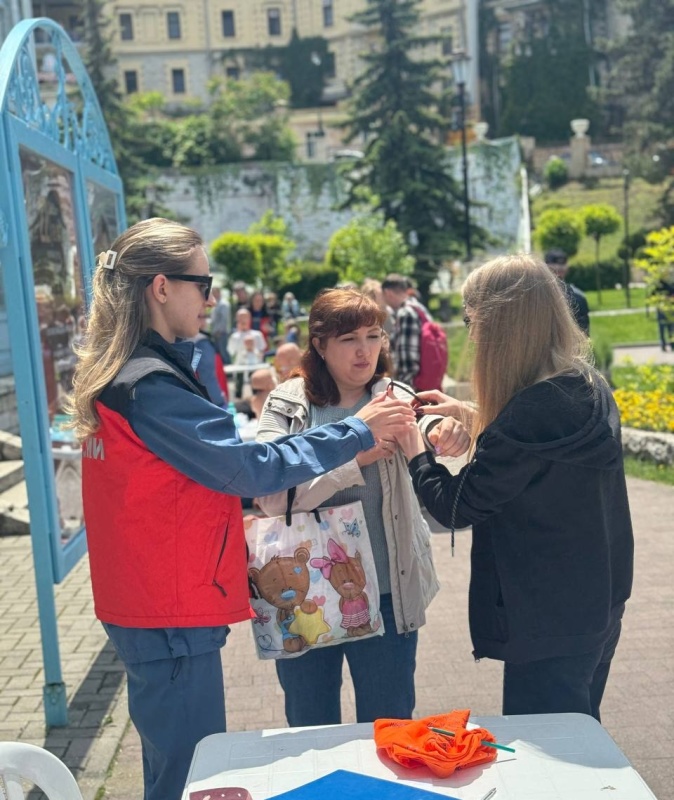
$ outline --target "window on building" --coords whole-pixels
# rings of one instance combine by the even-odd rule
[[[230,10],[222,11],[222,29],[223,37],[228,38],[236,37],[235,20],[234,11]]]
[[[448,56],[452,55],[453,51],[453,45],[452,28],[446,28],[441,30],[441,51],[443,56]]]
[[[132,14],[128,13],[121,13],[119,16],[120,38],[125,41],[133,40],[134,36],[133,31],[133,21]]]
[[[332,52],[327,52],[325,59],[325,70],[324,74],[326,78],[331,79],[335,78],[337,73],[336,66],[336,54]]]
[[[226,68],[226,76],[228,79],[237,80],[240,78],[240,68],[237,66],[231,66]]]
[[[281,19],[281,12],[279,8],[270,8],[267,10],[268,24],[268,32],[270,36],[280,36],[282,32]]]
[[[322,0],[323,10],[323,26],[326,28],[334,26],[334,9],[333,0]]]
[[[179,12],[167,12],[166,19],[167,17],[167,26],[168,38],[175,40],[181,38],[181,31],[180,16]]]
[[[129,70],[124,72],[124,78],[125,90],[126,94],[132,94],[138,92],[138,74],[136,70]]]
[[[185,70],[181,68],[171,69],[172,85],[172,90],[174,94],[184,94],[186,91]]]

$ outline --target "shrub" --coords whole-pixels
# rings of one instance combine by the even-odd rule
[[[619,387],[614,394],[621,416],[622,423],[627,426],[645,430],[674,433],[674,365],[654,365],[636,366],[632,364],[618,370],[616,376]]]
[[[596,265],[594,259],[576,259],[569,267],[566,279],[584,292],[596,289]],[[616,284],[623,283],[624,277],[624,264],[619,258],[615,258],[599,261],[599,269],[602,289],[610,289],[615,288]]]
[[[544,178],[550,189],[555,189],[560,187],[568,182],[568,168],[566,162],[562,159],[558,157],[552,157],[547,162],[544,169]]]
[[[339,281],[339,273],[337,269],[321,262],[299,261],[291,264],[281,274],[279,284],[279,294],[283,295],[287,290],[293,292],[300,303],[306,306],[310,306],[316,296],[322,289],[334,287]]]
[[[225,232],[211,244],[211,254],[214,260],[224,273],[230,284],[239,280],[252,284],[258,281],[261,275],[262,267],[262,260],[259,248],[254,235],[231,232]]]
[[[542,213],[537,221],[534,236],[540,250],[561,249],[570,257],[576,254],[584,231],[583,223],[578,214],[570,209],[552,209]]]

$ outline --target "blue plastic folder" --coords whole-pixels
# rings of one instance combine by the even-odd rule
[[[451,797],[400,783],[375,778],[343,770],[337,770],[321,778],[287,792],[275,796],[270,800],[374,800],[439,800],[442,796],[446,800],[459,800]]]

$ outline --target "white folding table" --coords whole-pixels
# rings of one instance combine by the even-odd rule
[[[496,788],[495,800],[656,800],[653,794],[604,728],[591,717],[580,714],[547,714],[503,717],[473,717],[470,721],[491,731],[498,742],[515,748],[515,754],[499,751],[495,761],[485,766],[465,769],[446,779],[438,778],[425,768],[414,770],[404,769],[376,751],[371,724],[353,724],[310,728],[278,729],[217,734],[204,738],[196,747],[183,796],[187,800],[190,792],[227,787],[246,788],[254,800],[264,800],[341,769],[408,784],[464,800],[481,800],[490,789]]]

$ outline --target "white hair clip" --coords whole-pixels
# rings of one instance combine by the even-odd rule
[[[117,251],[112,250],[108,250],[99,254],[97,258],[98,265],[106,269],[113,270],[115,266],[118,254]]]

